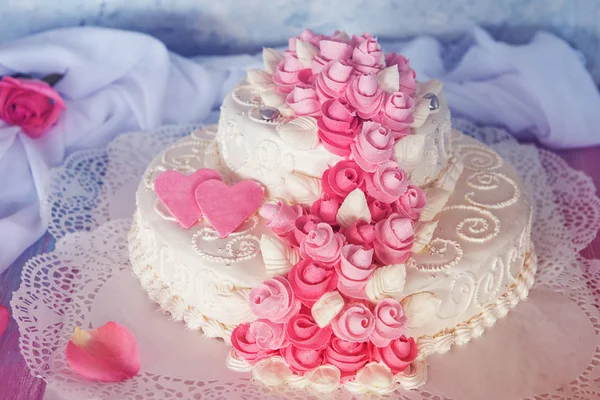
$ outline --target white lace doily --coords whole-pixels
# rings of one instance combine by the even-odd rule
[[[169,144],[192,131],[196,127],[166,127],[153,132],[127,134],[115,139],[106,149],[80,152],[70,156],[63,167],[53,171],[44,210],[50,231],[58,240],[55,251],[32,258],[24,267],[21,287],[15,292],[11,305],[20,330],[20,349],[32,373],[44,379],[55,398],[66,399],[267,399],[271,398],[304,399],[308,395],[305,391],[270,390],[253,383],[248,375],[231,372],[225,368],[226,345],[219,341],[204,339],[198,333],[184,330],[182,324],[169,321],[147,297],[130,271],[126,238],[135,204],[134,195],[139,179],[150,160]],[[465,120],[454,119],[455,127],[491,146],[521,173],[535,203],[533,238],[539,259],[536,283],[529,298],[480,338],[445,355],[429,357],[429,381],[419,391],[395,393],[391,398],[418,399],[600,399],[600,279],[592,273],[600,261],[583,259],[578,253],[592,241],[600,226],[600,203],[591,180],[582,173],[573,170],[561,159],[549,152],[518,144],[507,132],[493,128],[479,128]],[[131,380],[117,384],[101,384],[82,381],[70,371],[65,359],[65,346],[76,325],[86,328],[97,327],[110,320],[126,324],[138,338],[142,364],[142,372]],[[332,398],[351,398],[347,392],[338,390]]]

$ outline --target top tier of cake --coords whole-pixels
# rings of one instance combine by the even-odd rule
[[[227,95],[222,104],[217,139],[219,152],[233,180],[252,179],[264,185],[268,198],[284,200],[288,202],[309,205],[321,196],[321,185],[319,180],[326,169],[344,158],[328,149],[320,138],[318,118],[289,114],[286,104],[277,102],[282,100],[277,88],[248,82],[258,80],[250,71],[247,79]],[[414,121],[411,125],[409,134],[397,140],[394,148],[396,160],[402,169],[409,174],[412,183],[422,187],[434,182],[446,171],[451,153],[449,137],[451,132],[450,113],[439,82],[432,81],[424,83],[417,83],[414,95]]]

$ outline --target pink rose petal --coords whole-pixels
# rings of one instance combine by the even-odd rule
[[[79,375],[89,380],[105,382],[121,382],[136,376],[140,369],[140,357],[136,339],[132,333],[125,327],[114,322],[108,323],[92,331],[85,331],[76,327],[73,335],[66,348],[66,357],[71,369]]]
[[[0,338],[4,334],[8,327],[10,316],[9,312],[5,307],[0,305]]]

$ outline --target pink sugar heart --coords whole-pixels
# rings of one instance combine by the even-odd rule
[[[195,194],[195,198],[198,205],[203,214],[217,232],[223,239],[233,232],[257,210],[262,205],[264,198],[264,192],[262,187],[257,183],[253,181],[242,181],[232,186],[228,186],[221,181],[213,180],[202,182],[196,189]]]
[[[165,171],[156,177],[154,185],[154,189],[159,199],[176,219],[183,228],[188,229],[192,226],[202,217],[202,213],[196,202],[195,195],[195,190],[198,185],[208,180],[215,180],[220,181],[220,176],[215,170],[209,169],[199,169],[188,176],[173,170]]]

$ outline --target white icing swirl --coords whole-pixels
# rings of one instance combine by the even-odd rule
[[[367,297],[374,302],[386,298],[398,298],[402,293],[406,280],[406,269],[404,264],[393,264],[377,268],[368,280],[365,290]]]

